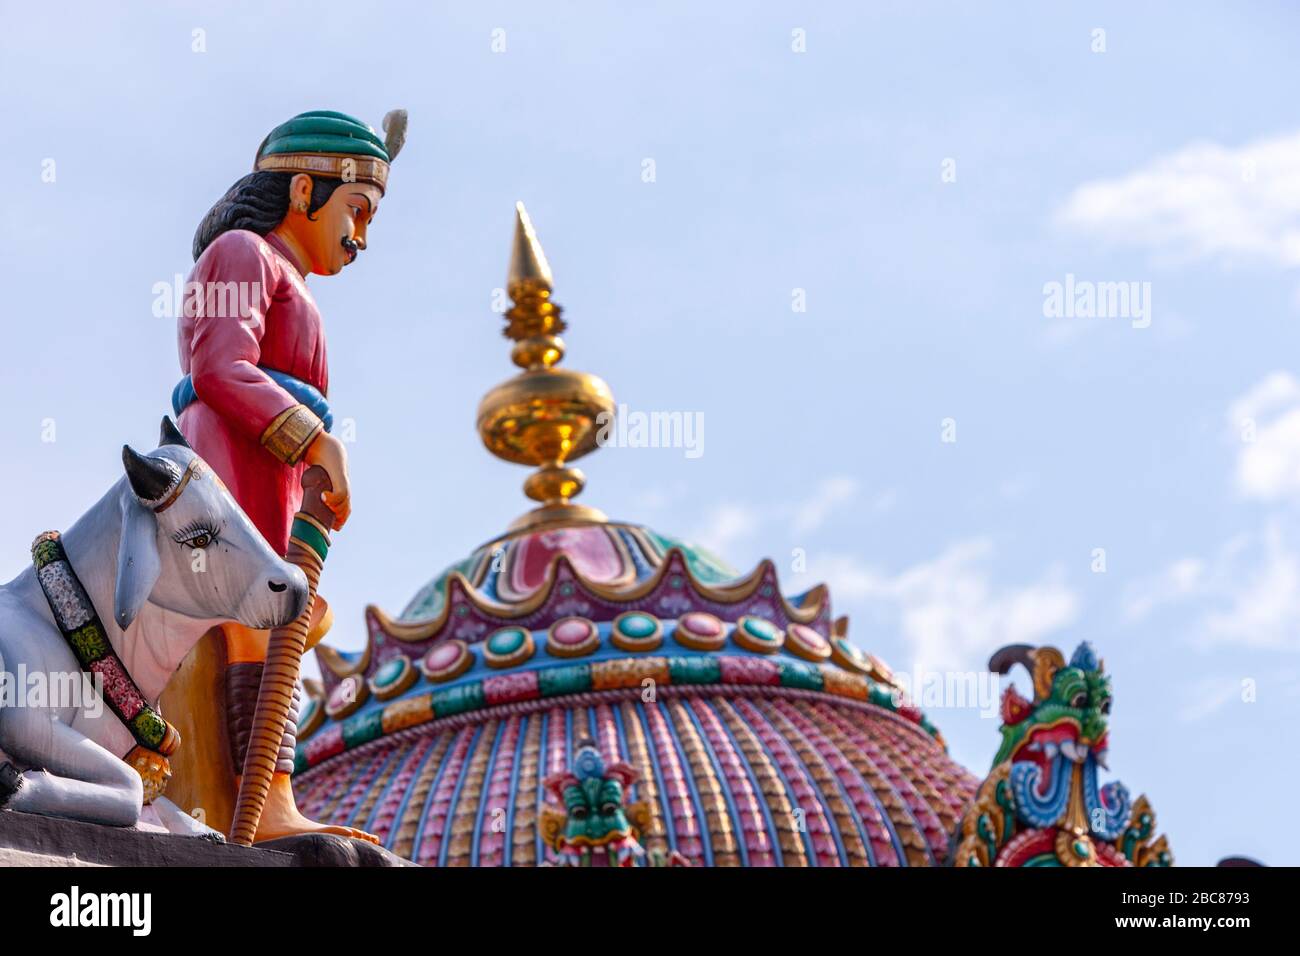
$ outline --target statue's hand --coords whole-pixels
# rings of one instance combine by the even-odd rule
[[[343,443],[331,434],[322,431],[307,450],[304,460],[310,465],[318,465],[326,470],[333,490],[322,493],[322,499],[334,514],[334,529],[342,529],[350,514],[350,489],[347,464],[347,454]]]

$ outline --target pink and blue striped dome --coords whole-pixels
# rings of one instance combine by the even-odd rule
[[[639,773],[628,797],[650,806],[650,825],[640,839],[650,853],[676,851],[695,865],[928,865],[945,861],[949,836],[979,781],[948,757],[942,738],[920,712],[901,700],[885,664],[848,642],[846,620],[832,621],[828,589],[820,586],[793,598],[782,596],[771,561],[740,577],[715,558],[637,525],[594,524],[528,532],[492,541],[429,583],[396,620],[367,608],[368,645],[355,655],[318,647],[323,677],[302,712],[295,784],[300,808],[312,818],[368,829],[399,855],[429,865],[535,865],[547,858],[538,821],[548,795],[541,781],[568,766],[578,742],[590,737],[606,761],[628,763]]]

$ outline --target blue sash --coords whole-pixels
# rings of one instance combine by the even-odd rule
[[[332,431],[333,420],[329,402],[319,389],[288,374],[272,369],[258,366],[270,379],[283,388],[297,401],[308,408],[322,420],[326,431]],[[175,414],[178,418],[185,408],[198,399],[190,375],[185,375],[174,389],[172,395],[172,406]]]

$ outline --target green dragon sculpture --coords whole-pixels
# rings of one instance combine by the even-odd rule
[[[571,769],[551,776],[544,781],[545,786],[564,807],[549,805],[543,808],[540,824],[543,839],[554,855],[549,865],[630,867],[637,866],[686,866],[690,863],[677,852],[648,854],[638,839],[650,826],[650,808],[643,801],[625,805],[626,790],[638,779],[637,771],[628,764],[618,762],[605,764],[594,742],[583,738],[575,747]]]
[[[1023,664],[1032,676],[1034,696],[1031,702],[1009,685],[1002,698],[1002,741],[991,770],[955,833],[954,866],[1169,866],[1174,861],[1164,836],[1152,841],[1156,818],[1145,795],[1132,802],[1126,787],[1118,781],[1098,786],[1098,767],[1107,768],[1108,722],[1112,699],[1110,679],[1088,642],[1083,642],[1067,662],[1058,648],[1014,645],[999,650],[990,660],[990,670],[1006,675],[1015,664]]]

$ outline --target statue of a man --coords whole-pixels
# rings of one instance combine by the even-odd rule
[[[404,140],[405,112],[395,110],[384,119],[385,138],[355,118],[334,111],[310,111],[274,128],[257,150],[253,172],[239,179],[204,217],[193,238],[194,263],[177,329],[182,378],[172,397],[180,429],[193,447],[211,466],[275,550],[285,554],[292,520],[301,503],[300,477],[307,466],[320,465],[328,473],[333,490],[323,496],[341,529],[351,510],[346,451],[331,431],[326,343],[322,318],[305,281],[308,274],[337,275],[366,249],[368,231],[385,192],[391,162]],[[186,809],[200,808],[207,824],[228,832],[270,633],[228,623],[182,666],[162,705],[180,720],[183,742],[169,796]],[[290,784],[296,728],[292,713],[256,840],[308,832],[330,832],[366,838],[359,830],[315,823],[298,812]],[[308,646],[319,641],[331,623],[328,604],[317,594]]]

